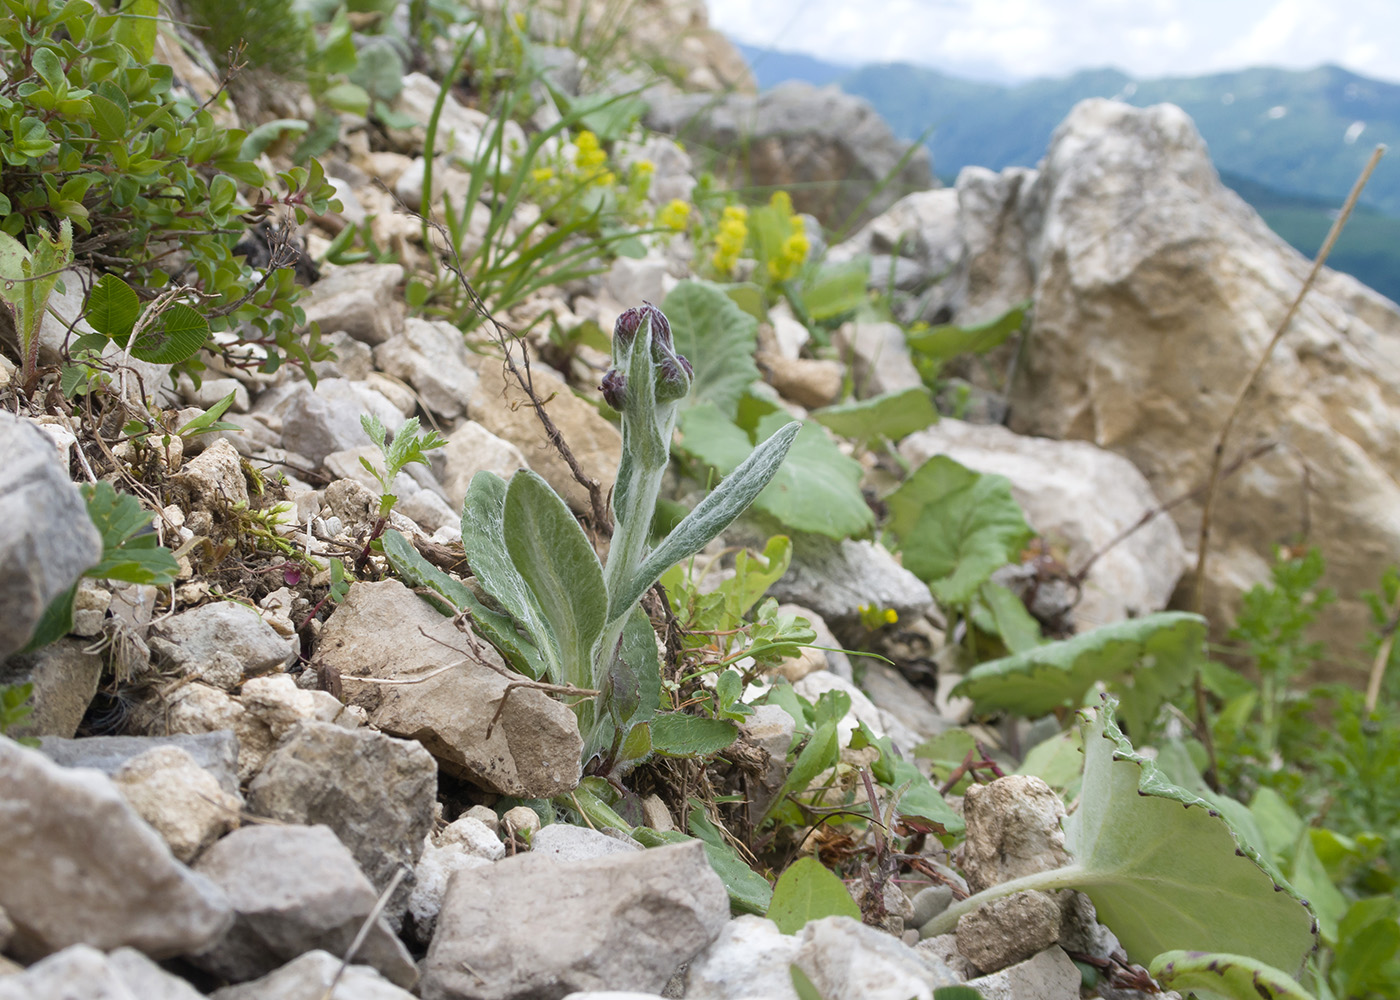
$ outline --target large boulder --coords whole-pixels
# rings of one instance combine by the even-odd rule
[[[959,323],[981,321],[1034,293],[1034,321],[1010,394],[1010,426],[1020,433],[1089,441],[1131,460],[1165,503],[1204,483],[1217,437],[1247,374],[1258,360],[1306,276],[1310,263],[1278,237],[1245,202],[1222,185],[1198,131],[1184,112],[1169,104],[1142,109],[1096,98],[1079,104],[1058,128],[1039,171],[965,171],[958,183],[957,267],[932,294]],[[1235,427],[1226,462],[1270,442],[1277,446],[1247,464],[1220,487],[1214,518],[1204,611],[1219,625],[1229,621],[1243,591],[1267,578],[1273,547],[1306,531],[1328,560],[1328,578],[1341,599],[1324,614],[1318,634],[1340,652],[1353,649],[1371,619],[1357,592],[1375,587],[1383,570],[1400,556],[1400,487],[1393,477],[1400,458],[1400,308],[1352,279],[1325,269],[1264,370]],[[1189,547],[1194,548],[1201,517],[1201,499],[1193,497],[1170,511]],[[1193,582],[1188,572],[1177,600]]]
[[[748,185],[789,190],[796,210],[814,215],[827,227],[841,226],[858,208],[867,220],[907,193],[936,187],[928,152],[921,148],[901,165],[910,144],[896,138],[885,120],[863,99],[848,95],[834,87],[820,88],[793,80],[756,96],[735,93],[719,99],[709,94],[651,94],[645,125],[717,151],[729,162],[731,175]],[[892,182],[880,189],[881,183],[893,173]]]

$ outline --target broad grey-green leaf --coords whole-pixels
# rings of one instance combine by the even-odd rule
[[[933,327],[923,332],[906,336],[910,349],[936,360],[946,360],[965,353],[983,353],[1001,344],[1013,333],[1021,329],[1031,302],[1027,300],[1012,307],[1008,312],[985,323],[969,326],[946,324]]]
[[[664,756],[677,757],[700,757],[720,752],[733,744],[738,734],[736,725],[728,720],[704,718],[679,712],[658,714],[651,723],[651,737],[653,748]]]
[[[774,922],[782,933],[790,935],[798,933],[808,922],[830,916],[847,916],[861,921],[862,915],[859,907],[842,881],[814,857],[805,857],[797,860],[782,873],[774,887],[767,917]]]
[[[924,937],[952,931],[962,915],[995,898],[1030,889],[1076,888],[1090,897],[1101,921],[1118,937],[1132,962],[1144,963],[1171,949],[1212,950],[1248,955],[1282,970],[1298,970],[1316,942],[1313,916],[1291,888],[1274,880],[1255,852],[1240,840],[1207,802],[1166,780],[1153,762],[1137,754],[1112,720],[1113,700],[1106,698],[1101,708],[1084,712],[1085,770],[1078,804],[1066,824],[1066,846],[1073,859],[1066,867],[1013,879],[956,903],[922,928]]]
[[[755,502],[755,506],[791,528],[839,539],[866,534],[874,525],[874,516],[860,489],[863,470],[859,462],[844,455],[819,426],[813,423],[803,423],[788,453],[787,460]],[[785,413],[772,413],[759,419],[757,437],[762,441],[790,419]]]
[[[564,681],[580,687],[591,687],[593,683],[592,653],[607,621],[607,597],[600,562],[566,504],[541,477],[529,470],[520,470],[513,475],[504,500],[504,538],[512,562],[537,602],[560,650]]]
[[[1211,952],[1176,950],[1162,953],[1152,960],[1149,971],[1162,987],[1184,994],[1192,990],[1204,990],[1236,1000],[1313,1000],[1312,996],[1293,978],[1278,969],[1246,956]]]
[[[195,355],[204,345],[210,333],[208,321],[192,308],[182,303],[174,303],[162,314],[153,327],[140,334],[131,348],[132,356],[147,363],[173,365],[182,363]]]
[[[1003,477],[975,473],[941,454],[924,463],[886,499],[889,510],[888,530],[898,541],[906,567],[928,583],[935,596],[944,604],[965,605],[995,570],[1013,560],[1033,535],[1010,491],[1009,482]]]
[[[382,537],[383,551],[394,571],[406,585],[416,588],[429,588],[443,597],[442,601],[424,597],[439,610],[450,615],[462,611],[468,612],[478,632],[492,644],[513,667],[522,673],[536,679],[546,676],[548,669],[538,650],[531,641],[519,633],[511,616],[486,607],[469,588],[427,561],[404,535],[390,528]]]
[[[739,453],[748,447],[747,436],[710,405],[692,411],[708,422],[716,422],[731,429],[731,445],[722,457],[726,463],[737,455],[738,460],[729,469],[721,468],[721,473],[728,473],[721,483],[704,498],[643,561],[629,585],[610,597],[609,619],[615,619],[639,599],[668,568],[697,552],[722,532],[746,509],[777,474],[802,426],[794,421],[778,429],[758,446],[745,454]]]
[[[1121,699],[1121,714],[1134,734],[1144,733],[1164,700],[1181,690],[1190,679],[1202,655],[1207,623],[1201,616],[1183,612],[1165,612],[1103,626],[1070,639],[1038,646],[1008,657],[979,664],[970,671],[951,693],[971,698],[980,710],[1002,710],[1033,718],[1060,708],[1078,708],[1094,683],[1103,682]]]
[[[988,580],[979,588],[979,593],[991,614],[993,623],[1005,646],[1013,654],[1025,652],[1038,646],[1041,640],[1040,624],[1029,612],[1020,598],[1006,587]]]
[[[707,282],[690,280],[679,283],[665,298],[663,309],[671,324],[675,351],[687,358],[695,371],[691,394],[682,406],[693,406],[708,402],[733,419],[740,396],[760,376],[753,359],[757,341],[758,321],[743,311],[719,287]]]
[[[462,539],[469,566],[482,587],[527,634],[546,665],[545,673],[551,682],[561,683],[562,653],[540,605],[515,566],[505,544],[504,509],[507,486],[495,473],[483,471],[473,476],[464,503],[462,518]]]
[[[878,436],[896,441],[913,432],[926,428],[938,420],[931,393],[923,387],[913,387],[879,395],[869,399],[839,404],[812,411],[812,418],[838,435],[866,442]]]

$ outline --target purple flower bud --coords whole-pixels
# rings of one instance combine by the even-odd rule
[[[614,336],[625,350],[638,333],[644,320],[650,320],[653,339],[653,343],[670,347],[672,343],[672,334],[669,322],[663,313],[651,303],[645,301],[642,306],[629,308],[620,314],[615,324]]]
[[[683,398],[689,392],[693,376],[693,369],[687,359],[667,351],[656,362],[657,379],[656,388],[656,398],[662,402],[668,402]]]
[[[626,310],[619,315],[615,323],[614,336],[623,348],[627,347],[635,337],[641,328],[642,316],[642,308],[634,307]]]
[[[624,373],[616,369],[609,369],[604,375],[600,387],[599,387],[608,405],[619,412],[623,410],[625,404],[627,379]]]

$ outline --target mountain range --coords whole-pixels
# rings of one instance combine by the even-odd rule
[[[1305,71],[1260,68],[1202,76],[1138,80],[1116,70],[1095,70],[1010,85],[972,81],[911,64],[844,66],[802,55],[738,45],[763,90],[789,79],[833,85],[870,101],[902,138],[926,141],[938,176],[950,181],[963,166],[1034,166],[1044,153],[1053,130],[1078,101],[1092,97],[1114,98],[1140,107],[1165,102],[1179,105],[1193,117],[1225,182],[1249,201],[1271,226],[1305,254],[1315,254],[1330,222],[1376,143],[1400,144],[1400,85],[1370,79],[1331,65]],[[1377,170],[1329,263],[1395,299],[1400,299],[1400,164],[1393,153]]]

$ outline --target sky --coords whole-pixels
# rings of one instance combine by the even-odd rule
[[[739,41],[849,64],[902,61],[931,66],[953,75],[1002,82],[1061,75],[1081,69],[1113,67],[1139,78],[1196,75],[1263,65],[1302,70],[1329,62],[1370,77],[1400,83],[1400,2],[1393,0],[791,0],[708,0],[711,25]]]

